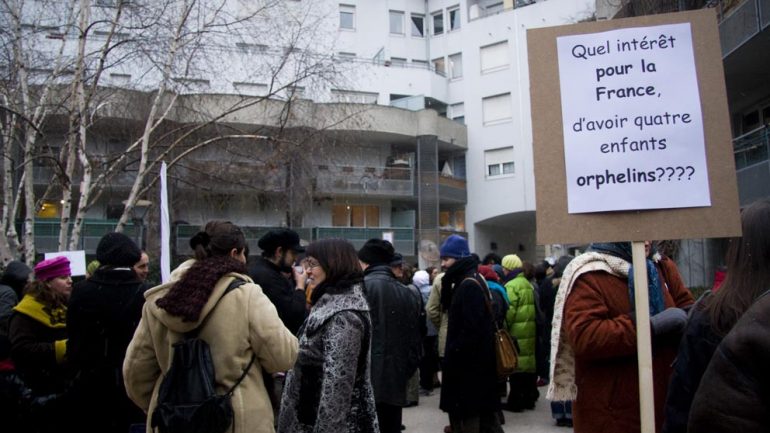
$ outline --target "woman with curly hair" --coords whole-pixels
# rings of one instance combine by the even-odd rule
[[[300,345],[298,361],[286,379],[278,427],[279,432],[292,433],[308,432],[321,433],[368,433],[379,432],[373,391],[370,378],[370,359],[371,323],[368,304],[362,290],[363,276],[353,244],[341,239],[324,239],[312,243],[307,247],[305,264],[309,278],[316,286],[311,297],[311,312],[300,330]]]
[[[293,365],[297,355],[297,340],[279,319],[276,309],[259,287],[247,276],[245,251],[246,243],[244,235],[239,227],[229,222],[211,221],[189,241],[196,258],[186,261],[172,273],[170,282],[148,290],[140,323],[128,348],[123,368],[125,385],[129,397],[148,414],[147,432],[152,432],[151,417],[157,403],[159,387],[171,364],[174,344],[182,339],[186,333],[196,330],[198,338],[208,342],[215,372],[217,394],[224,394],[245,374],[244,380],[234,389],[231,400],[234,415],[232,432],[274,432],[273,413],[263,380],[262,369],[270,373],[286,371]],[[239,285],[231,284],[236,280],[243,280],[244,284]]]

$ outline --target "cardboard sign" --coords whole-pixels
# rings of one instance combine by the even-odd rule
[[[693,53],[690,23],[621,29],[605,32],[557,37],[557,41],[569,213],[706,206],[710,204],[702,120]],[[670,192],[666,194],[659,194],[661,186]]]
[[[721,55],[715,11],[708,9],[528,30],[528,38],[537,210],[537,242],[541,244],[739,236],[740,216]]]

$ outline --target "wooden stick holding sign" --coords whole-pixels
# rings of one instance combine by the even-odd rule
[[[655,420],[652,359],[651,346],[651,327],[648,318],[650,317],[649,304],[648,281],[644,241],[633,241],[632,246],[632,259],[634,271],[633,277],[634,281],[636,323],[637,331],[637,347],[640,401],[641,433],[655,433]]]
[[[714,9],[532,29],[527,30],[536,199],[537,242],[541,245],[567,243],[617,242],[632,239],[683,239],[739,236],[741,231],[736,177],[717,20]],[[656,429],[647,273],[643,241],[632,242],[632,260],[634,266],[641,432],[653,433]],[[580,407],[581,395],[578,389],[576,407]]]

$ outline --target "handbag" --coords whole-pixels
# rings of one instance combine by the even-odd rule
[[[499,328],[493,314],[487,288],[484,294],[485,303],[495,328],[494,338],[495,342],[496,363],[498,378],[505,379],[515,372],[518,364],[519,354],[515,343],[512,337],[506,329]],[[483,289],[485,288],[476,278],[465,278],[472,280]]]

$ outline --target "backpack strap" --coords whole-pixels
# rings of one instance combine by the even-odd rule
[[[214,306],[211,311],[213,311],[221,300],[229,293],[235,289],[246,283],[246,281],[236,277],[232,280]],[[196,338],[200,331],[208,320],[207,316],[196,328],[185,333],[184,334],[184,338],[187,339]]]
[[[234,383],[232,387],[228,390],[226,394],[232,396],[236,387],[243,381],[254,362],[257,355],[253,353],[249,362],[245,368],[244,368],[242,373],[238,380]]]

